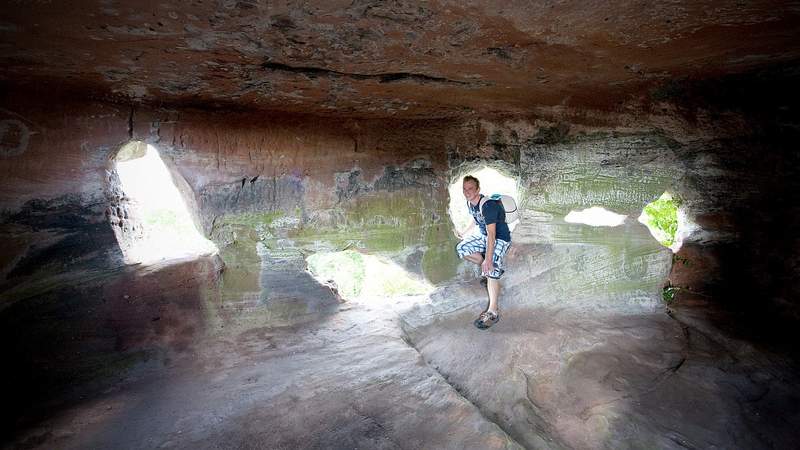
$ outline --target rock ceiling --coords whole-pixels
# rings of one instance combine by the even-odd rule
[[[670,80],[702,79],[778,65],[792,65],[800,59],[800,3],[784,1],[649,1],[614,0],[601,2],[535,1],[387,1],[365,0],[289,2],[246,0],[144,1],[140,0],[6,1],[0,14],[0,80],[6,88],[57,89],[89,93],[98,98],[159,104],[227,107],[381,117],[429,117],[479,113],[523,114],[539,106],[611,108],[622,102],[647,101],[648,94]]]

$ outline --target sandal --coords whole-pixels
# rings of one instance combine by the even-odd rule
[[[480,329],[486,329],[490,327],[499,321],[499,315],[488,310],[481,313],[478,318],[474,322],[475,326]]]

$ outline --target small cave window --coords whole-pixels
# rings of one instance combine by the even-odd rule
[[[432,286],[426,282],[421,277],[410,274],[399,265],[381,256],[366,254],[353,250],[346,250],[337,252],[322,252],[311,255],[306,260],[309,272],[322,283],[334,286],[341,296],[348,300],[365,300],[379,298],[389,298],[403,296],[425,295],[431,292]]]
[[[652,235],[658,242],[676,252],[680,247],[680,243],[678,238],[679,220],[679,216],[678,212],[681,201],[666,191],[656,200],[646,205],[638,219],[639,222],[646,225]]]
[[[116,193],[117,205],[112,205],[112,224],[117,225],[116,233],[127,263],[153,263],[161,260],[209,254],[217,251],[216,246],[199,232],[183,198],[173,180],[173,176],[164,163],[155,147],[139,141],[133,141],[123,146],[114,158],[116,177],[111,177],[111,190]],[[183,189],[190,190],[187,184]]]
[[[578,211],[574,210],[569,212],[564,218],[565,222],[571,223],[584,224],[597,227],[615,227],[623,224],[627,217],[626,215],[618,214],[601,207],[595,206]]]
[[[473,219],[467,209],[462,189],[464,175],[472,175],[480,181],[480,190],[483,195],[500,194],[509,195],[514,198],[519,208],[522,204],[522,200],[516,179],[490,167],[485,166],[470,170],[459,170],[448,189],[449,199],[448,211],[455,230],[464,230]],[[509,223],[509,229],[513,230],[520,222]]]

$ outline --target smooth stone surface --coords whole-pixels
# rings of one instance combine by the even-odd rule
[[[411,342],[434,369],[525,448],[617,449],[660,448],[794,448],[800,417],[797,387],[800,377],[790,360],[731,338],[708,324],[709,318],[696,306],[686,306],[676,320],[665,311],[581,311],[566,307],[560,308],[548,302],[501,307],[501,320],[487,331],[477,330],[470,324],[486,302],[476,282],[470,291],[462,286],[448,291],[448,298],[460,298],[463,307],[444,315],[432,314],[428,325],[407,326]],[[533,292],[545,290],[532,285]]]
[[[409,299],[403,304],[354,304],[323,321],[291,328],[258,328],[210,340],[198,356],[183,360],[170,369],[150,378],[121,384],[97,397],[76,404],[18,438],[15,444],[41,448],[267,448],[282,449],[373,448],[514,449],[523,448],[461,396],[405,342],[397,321],[397,311],[409,308]]]

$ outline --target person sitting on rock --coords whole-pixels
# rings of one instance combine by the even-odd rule
[[[500,201],[490,200],[481,201],[484,196],[480,193],[480,182],[476,177],[468,175],[463,178],[462,190],[467,202],[467,206],[474,219],[466,230],[456,233],[461,240],[455,247],[459,257],[480,266],[482,276],[486,277],[487,289],[489,303],[487,308],[474,322],[475,326],[482,330],[488,328],[499,320],[498,299],[500,292],[500,285],[499,280],[504,273],[503,264],[504,258],[511,245],[511,234],[505,219],[505,211]],[[477,224],[480,229],[480,234],[471,234]]]

